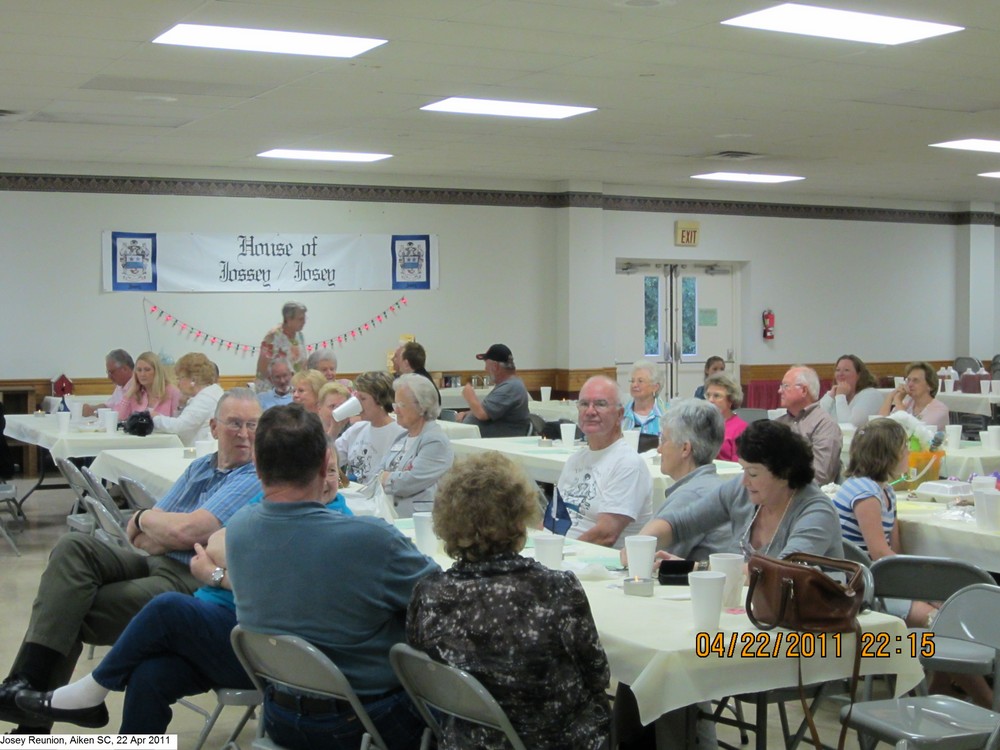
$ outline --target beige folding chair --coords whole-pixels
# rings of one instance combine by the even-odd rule
[[[84,502],[84,498],[90,495],[89,485],[80,470],[71,462],[64,458],[55,458],[55,464],[76,496],[76,501],[73,509],[67,519],[67,523],[71,530],[91,535],[95,533],[95,521]]]
[[[157,501],[141,483],[128,477],[123,476],[119,478],[118,483],[129,507],[135,511],[152,508]]]
[[[237,738],[247,723],[253,716],[256,708],[262,704],[263,698],[262,693],[256,689],[247,689],[218,687],[213,689],[216,699],[216,706],[211,712],[187,699],[180,699],[177,703],[201,715],[205,721],[195,746],[192,750],[201,750],[225,707],[230,706],[239,706],[245,708],[240,720],[225,742],[224,748],[238,747]],[[263,722],[259,722],[258,737],[262,731]]]
[[[432,737],[441,740],[441,728],[430,709],[434,709],[459,719],[488,727],[503,733],[514,750],[527,750],[525,746],[500,705],[480,682],[466,671],[431,660],[426,654],[402,643],[397,643],[390,649],[390,660],[394,670],[427,725],[421,743],[421,750],[430,749]]]
[[[314,646],[298,636],[262,634],[246,630],[238,625],[232,630],[231,641],[235,654],[262,695],[268,683],[311,695],[348,702],[365,729],[359,750],[388,750],[377,729],[348,680],[332,661]],[[280,750],[279,746],[265,736],[253,742],[253,747],[259,750]]]
[[[83,476],[90,491],[90,496],[104,506],[112,518],[124,529],[127,524],[128,515],[123,514],[98,477],[87,467],[81,467],[80,472]]]
[[[6,511],[10,513],[13,519],[20,520],[19,507],[17,503],[16,490],[15,485],[4,482],[0,484],[0,507],[0,512]],[[17,556],[20,558],[21,554],[13,539],[10,535],[6,527],[6,520],[0,517],[0,534],[10,545]]]

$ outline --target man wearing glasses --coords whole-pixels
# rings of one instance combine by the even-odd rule
[[[19,689],[51,690],[68,682],[84,643],[112,645],[133,616],[157,594],[173,591],[190,594],[202,584],[188,570],[196,542],[204,546],[211,534],[226,524],[230,517],[261,491],[252,461],[255,435],[261,409],[254,393],[246,388],[231,389],[220,398],[210,428],[218,443],[218,453],[195,460],[171,489],[152,509],[139,511],[129,520],[127,534],[135,550],[120,549],[85,534],[67,533],[55,545],[41,579],[23,643],[7,678],[0,686],[0,719],[19,724],[19,730],[37,733],[48,730],[16,707],[13,699]]]
[[[621,426],[624,411],[617,385],[606,377],[589,378],[580,391],[578,405],[578,424],[588,443],[587,449],[574,452],[563,467],[554,495],[545,512],[544,526],[554,532],[596,544],[622,549],[625,535],[638,533],[652,515],[651,497],[652,479],[643,459],[623,438]]]
[[[83,416],[88,417],[96,414],[98,408],[115,408],[124,397],[126,388],[133,375],[134,362],[131,356],[124,349],[114,349],[106,355],[106,371],[108,378],[114,383],[115,388],[111,396],[105,404],[93,405],[83,404]]]
[[[815,483],[819,486],[837,481],[840,473],[843,438],[839,425],[819,404],[820,380],[814,369],[802,366],[794,366],[786,372],[779,387],[781,404],[788,412],[774,420],[788,425],[793,432],[803,437],[812,448]]]

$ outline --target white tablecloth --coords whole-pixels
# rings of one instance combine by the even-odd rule
[[[578,415],[577,401],[573,400],[562,400],[560,401],[530,401],[528,406],[530,413],[539,415],[547,421],[569,420],[577,423]]]
[[[443,420],[437,420],[437,423],[448,437],[452,440],[463,438],[480,438],[480,431],[478,425],[469,424],[465,424],[461,422],[454,422]]]
[[[947,450],[942,466],[941,472],[943,476],[949,477],[953,476],[966,481],[972,473],[981,474],[989,474],[1000,469],[1000,451],[982,447],[981,443],[973,441],[965,441],[958,450]]]
[[[514,437],[510,438],[488,438],[452,440],[452,446],[457,457],[492,450],[501,452],[519,463],[533,480],[541,482],[556,483],[565,463],[572,452],[587,449],[581,442],[570,448],[565,447],[557,440],[552,447],[541,447],[537,437]],[[654,511],[662,504],[664,491],[674,482],[670,477],[661,474],[659,455],[646,456],[645,462],[653,480],[653,501]],[[734,462],[716,461],[718,473],[726,478],[743,473],[740,465]]]
[[[440,388],[441,400],[441,407],[446,408],[463,410],[469,408],[468,404],[462,396],[463,388],[458,387]],[[491,392],[492,388],[476,388],[475,391],[478,397],[482,399]]]
[[[620,586],[623,573],[615,572],[610,579],[583,582],[602,644],[608,656],[612,678],[630,685],[636,697],[641,721],[646,724],[669,712],[700,702],[737,694],[798,685],[798,659],[786,657],[780,648],[776,658],[744,658],[735,652],[733,657],[697,656],[688,587],[656,586],[653,598],[626,596]],[[901,694],[917,684],[924,674],[917,659],[910,657],[905,625],[899,618],[868,612],[859,618],[865,632],[888,632],[892,646],[888,658],[862,659],[861,674],[897,674],[897,694]],[[835,641],[827,640],[827,658],[816,656],[800,659],[805,683],[849,677],[853,667],[854,635],[843,634],[840,639],[840,658],[835,658]],[[611,566],[617,565],[617,551],[568,539],[566,543],[566,568],[581,562],[604,562]],[[744,614],[723,613],[720,625],[726,635],[758,632]],[[412,537],[412,519],[396,522],[400,529]],[[445,569],[454,562],[439,552],[434,558]],[[895,654],[896,644],[907,653]]]
[[[121,449],[182,447],[179,437],[172,434],[156,433],[143,437],[128,435],[121,431],[111,434],[102,431],[79,431],[87,425],[95,425],[97,421],[89,420],[71,424],[69,432],[60,434],[55,415],[8,415],[4,434],[8,437],[48,449],[54,458],[94,457],[104,450]]]
[[[898,517],[902,551],[908,554],[947,557],[975,564],[989,571],[1000,572],[1000,533],[982,530],[977,527],[972,508],[965,514],[960,511],[949,511],[946,505],[902,500],[898,504]]]
[[[162,498],[195,459],[191,457],[185,457],[185,448],[144,448],[131,450],[105,450],[98,454],[90,468],[99,478],[118,484],[121,477],[128,477],[141,483],[157,499]]]
[[[936,398],[947,406],[950,411],[962,413],[975,414],[990,417],[992,416],[991,405],[1000,404],[1000,394],[963,393],[959,392],[946,393],[940,390]]]

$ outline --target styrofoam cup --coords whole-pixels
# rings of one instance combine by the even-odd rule
[[[991,383],[992,386],[991,389],[992,394],[996,395],[1000,395],[1000,380],[992,380]]]
[[[638,452],[639,443],[639,439],[641,432],[640,430],[624,430],[623,435],[626,442],[632,450]]]
[[[897,376],[894,379],[894,387],[899,388],[905,384],[905,378]]]
[[[112,409],[106,409],[101,416],[101,420],[107,434],[114,434],[117,432],[118,420],[118,415],[116,411]]]
[[[979,431],[978,434],[981,448],[988,448],[990,445],[990,439],[988,431]]]
[[[628,559],[629,578],[649,578],[652,572],[657,540],[655,536],[647,535],[631,535],[625,537],[625,548]]]
[[[552,388],[549,386],[541,386],[540,389],[540,398],[542,402],[547,402],[551,400],[551,396]]]
[[[574,445],[577,426],[575,423],[560,423],[560,430],[562,441],[565,446],[570,446]]]
[[[992,383],[988,380],[980,380],[979,385],[981,394],[988,395],[990,392]]]
[[[727,577],[725,573],[717,571],[692,571],[688,576],[692,605],[694,632],[718,632],[724,591]]]
[[[940,381],[944,392],[946,393],[950,393],[954,392],[955,381],[949,378],[950,379],[944,379]]]
[[[79,401],[69,401],[68,404],[70,411],[72,421],[78,421],[82,419],[83,403]]]
[[[540,534],[533,537],[533,541],[535,550],[535,559],[540,563],[550,569],[560,570],[562,566],[563,554],[563,550],[565,538],[561,535],[555,534]]]
[[[962,429],[962,425],[948,425],[945,427],[946,439],[946,446],[947,450],[956,450],[960,448]]]
[[[970,481],[974,492],[979,489],[996,489],[996,479],[990,475],[982,475],[980,476],[972,477]]]
[[[71,414],[70,412],[57,412],[56,416],[59,434],[64,434],[68,433],[70,424]]]
[[[342,422],[347,419],[361,414],[362,406],[356,396],[352,396],[332,411],[333,419],[338,422]]]
[[[976,520],[978,528],[989,531],[1000,531],[1000,491],[993,489],[978,489],[974,490]]]
[[[415,534],[415,543],[419,551],[425,555],[430,556],[436,552],[437,544],[437,540],[433,530],[432,512],[413,512],[413,522]]]
[[[710,570],[725,573],[726,577],[722,606],[727,609],[738,608],[742,603],[742,593],[744,577],[743,568],[744,558],[742,554],[728,553],[715,553],[709,555]]]

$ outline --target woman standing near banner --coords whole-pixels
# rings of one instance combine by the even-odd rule
[[[306,321],[306,306],[297,302],[286,302],[282,309],[283,321],[281,325],[268,331],[262,341],[258,358],[256,377],[258,393],[271,388],[268,372],[271,360],[277,358],[286,359],[295,373],[306,369],[307,355],[302,331]]]

